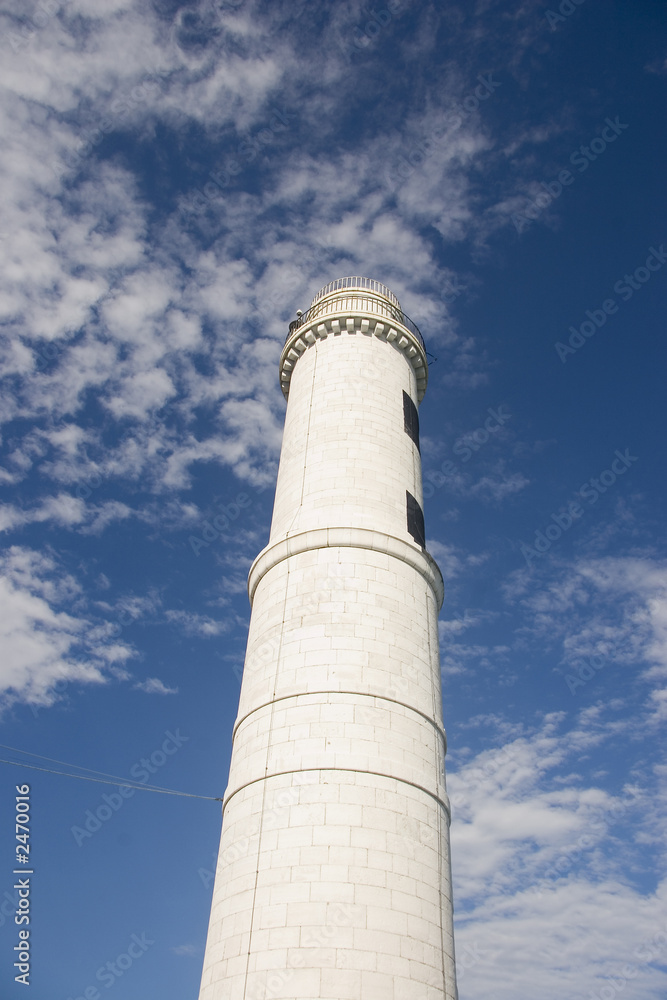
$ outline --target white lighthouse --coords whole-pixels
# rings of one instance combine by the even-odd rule
[[[280,360],[280,379],[288,404],[269,543],[251,566],[248,586],[252,612],[228,786],[224,797],[222,833],[199,1000],[456,1000],[449,837],[450,810],[444,772],[446,741],[442,718],[437,619],[443,596],[442,574],[425,548],[417,407],[427,387],[427,361],[422,337],[389,289],[373,279],[356,277],[334,280],[316,295],[309,310],[292,323]]]

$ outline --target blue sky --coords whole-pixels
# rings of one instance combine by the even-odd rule
[[[0,16],[1,131],[0,312],[3,338],[0,596],[2,744],[123,778],[214,798],[224,793],[249,613],[245,584],[250,562],[267,541],[284,412],[276,365],[289,321],[331,278],[362,273],[388,284],[424,334],[433,362],[421,416],[427,545],[442,567],[447,589],[440,624],[461,1000],[663,998],[667,988],[664,723],[667,716],[667,557],[664,526],[664,317],[667,298],[666,135],[667,31],[659,0],[392,3],[133,0],[7,1]],[[15,783],[30,783],[32,803],[32,997],[182,998],[198,991],[220,821],[218,802],[139,791],[121,802],[114,787],[2,764],[5,819],[0,829],[0,979],[6,998],[24,995],[13,981],[13,812]],[[0,756],[63,770],[62,765],[3,750]],[[104,819],[88,837],[79,832],[99,809]]]

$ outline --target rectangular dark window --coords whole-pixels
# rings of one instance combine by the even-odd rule
[[[403,390],[404,427],[406,432],[415,444],[418,450],[420,449],[419,442],[419,420],[417,408],[409,395]]]
[[[409,533],[420,546],[425,547],[425,529],[423,512],[417,500],[413,495],[406,491],[407,513],[407,529]]]

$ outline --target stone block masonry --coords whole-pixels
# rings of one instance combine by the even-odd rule
[[[223,827],[199,1000],[456,1000],[449,840],[450,807],[445,785],[446,740],[442,719],[437,618],[443,598],[442,577],[413,527],[423,501],[417,421],[407,422],[405,395],[417,406],[427,386],[425,349],[412,330],[398,321],[394,297],[361,280],[358,294],[347,284],[315,298],[317,317],[292,329],[282,354],[279,371],[288,406],[269,543],[250,568],[249,585],[252,612],[228,786],[223,806]]]

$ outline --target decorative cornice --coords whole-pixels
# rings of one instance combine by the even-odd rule
[[[316,343],[318,339],[323,340],[329,336],[358,335],[378,338],[403,354],[414,369],[417,380],[418,403],[422,400],[426,390],[428,375],[428,365],[424,348],[412,331],[392,316],[382,313],[360,310],[352,313],[334,301],[331,305],[333,311],[326,315],[320,315],[302,324],[288,337],[281,354],[279,366],[281,386],[284,396],[288,399],[291,374],[300,356]]]

